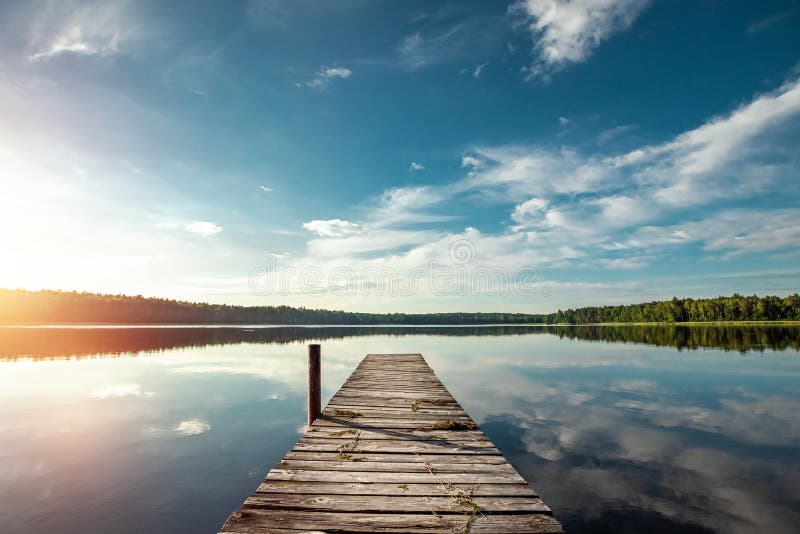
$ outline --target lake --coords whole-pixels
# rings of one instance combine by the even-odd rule
[[[508,326],[500,327],[416,327],[0,328],[0,531],[9,532],[215,532],[298,438],[305,420],[306,344],[322,343],[323,403],[327,402],[366,353],[419,352],[496,445],[540,494],[569,532],[797,532],[800,515],[800,328],[787,326],[695,327],[544,327]]]

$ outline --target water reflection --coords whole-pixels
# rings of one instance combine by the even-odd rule
[[[444,382],[572,532],[794,532],[800,520],[800,370],[796,328],[746,327],[741,332],[627,327],[623,329],[514,327],[495,329],[325,328],[265,329],[0,329],[0,366],[0,523],[5,531],[212,532],[256,485],[263,474],[291,447],[304,420],[305,342],[323,341],[323,396],[329,399],[366,352],[422,352]],[[73,355],[142,354],[141,357],[62,359]],[[709,349],[677,351],[672,347]]]
[[[617,343],[633,343],[673,347],[679,349],[718,348],[740,352],[790,349],[800,352],[800,327],[788,325],[780,326],[757,325],[749,326],[676,326],[645,325],[607,326],[504,326],[449,327],[443,326],[375,327],[323,326],[267,327],[116,327],[102,328],[80,327],[0,327],[0,358],[62,358],[96,356],[108,356],[162,351],[179,348],[246,343],[284,344],[307,340],[330,340],[377,335],[392,336],[434,335],[439,336],[503,336],[541,334],[555,335],[563,339]]]

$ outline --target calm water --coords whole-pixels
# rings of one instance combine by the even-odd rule
[[[0,528],[5,532],[214,532],[296,440],[304,420],[306,343],[323,343],[324,402],[332,395],[366,352],[420,352],[494,442],[543,497],[570,532],[796,532],[800,519],[800,334],[797,328],[508,327],[500,328],[278,328],[0,329]]]

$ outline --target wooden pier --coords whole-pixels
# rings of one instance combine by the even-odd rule
[[[361,532],[402,533],[460,532],[562,533],[552,513],[446,389],[420,354],[372,354],[367,355],[290,452],[268,473],[263,483],[223,525],[222,533]]]

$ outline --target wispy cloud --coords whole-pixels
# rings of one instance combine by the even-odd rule
[[[272,192],[273,190],[272,188],[262,185],[260,185],[259,188],[261,191],[266,192]]]
[[[461,162],[461,166],[467,168],[472,168],[474,169],[483,167],[483,161],[476,157],[468,155],[464,155]]]
[[[758,20],[747,25],[746,30],[746,34],[753,35],[763,32],[796,15],[798,13],[794,10],[786,10]]]
[[[106,56],[118,53],[125,44],[142,36],[142,29],[137,23],[138,19],[127,1],[119,1],[79,3],[68,1],[50,4],[49,8],[38,14],[31,33],[29,59],[33,61],[42,61],[66,54]]]
[[[184,225],[184,229],[188,232],[199,235],[203,237],[208,237],[222,232],[223,228],[212,222],[204,221],[192,221]]]
[[[450,183],[388,189],[365,216],[363,225],[341,220],[307,222],[307,229],[324,228],[309,245],[308,252],[330,258],[343,255],[355,261],[390,261],[393,267],[447,259],[447,244],[456,239],[468,239],[492,265],[507,268],[529,265],[551,268],[579,263],[583,267],[607,270],[638,269],[650,264],[663,251],[695,244],[710,258],[724,260],[738,255],[789,249],[800,244],[800,232],[794,222],[800,215],[796,210],[717,208],[717,200],[743,198],[764,191],[787,190],[796,179],[799,170],[787,155],[791,153],[790,141],[775,133],[800,114],[800,82],[794,80],[737,108],[663,142],[617,155],[585,154],[570,148],[510,146],[476,147],[460,159],[467,175]],[[460,232],[447,232],[440,225],[408,232],[402,227],[454,220],[448,208],[466,201],[509,205],[507,226],[499,233],[484,233],[469,227]],[[749,170],[757,160],[762,177],[769,175],[770,179],[753,180]],[[607,138],[631,128],[626,126],[608,130]]]
[[[597,138],[597,142],[600,146],[608,143],[614,139],[622,135],[635,129],[637,125],[622,125],[609,128],[604,130],[599,134]]]
[[[490,62],[487,61],[476,66],[473,71],[473,77],[478,78],[480,77],[483,70]]]
[[[415,161],[412,161],[410,165],[409,170],[414,171],[421,171],[425,170],[425,166],[422,164]]]
[[[534,39],[534,60],[527,70],[528,79],[546,79],[551,75],[571,64],[585,61],[600,44],[615,34],[627,29],[645,8],[649,5],[649,0],[521,0],[510,7],[510,12],[524,18]]]
[[[762,137],[767,131],[774,131],[784,123],[800,114],[800,81],[792,80],[774,92],[761,95],[728,115],[713,118],[701,126],[680,135],[670,142],[635,150],[613,160],[618,166],[637,168],[635,176],[639,183],[655,185],[654,197],[661,202],[675,205],[681,203],[703,203],[715,198],[725,198],[750,193],[768,184],[772,178],[770,165],[745,163],[774,152],[776,139],[764,143]]]
[[[314,220],[304,223],[303,227],[308,230],[316,233],[322,237],[341,237],[361,232],[360,225],[341,219],[331,219],[329,220]]]
[[[306,84],[309,87],[320,90],[326,89],[330,84],[333,81],[337,79],[346,79],[352,76],[352,71],[345,67],[334,67],[322,66],[318,72],[316,77]]]
[[[397,46],[397,62],[403,67],[411,71],[427,66],[452,60],[463,57],[474,47],[469,30],[475,25],[471,22],[461,22],[443,31],[425,34],[417,32],[405,36]]]

